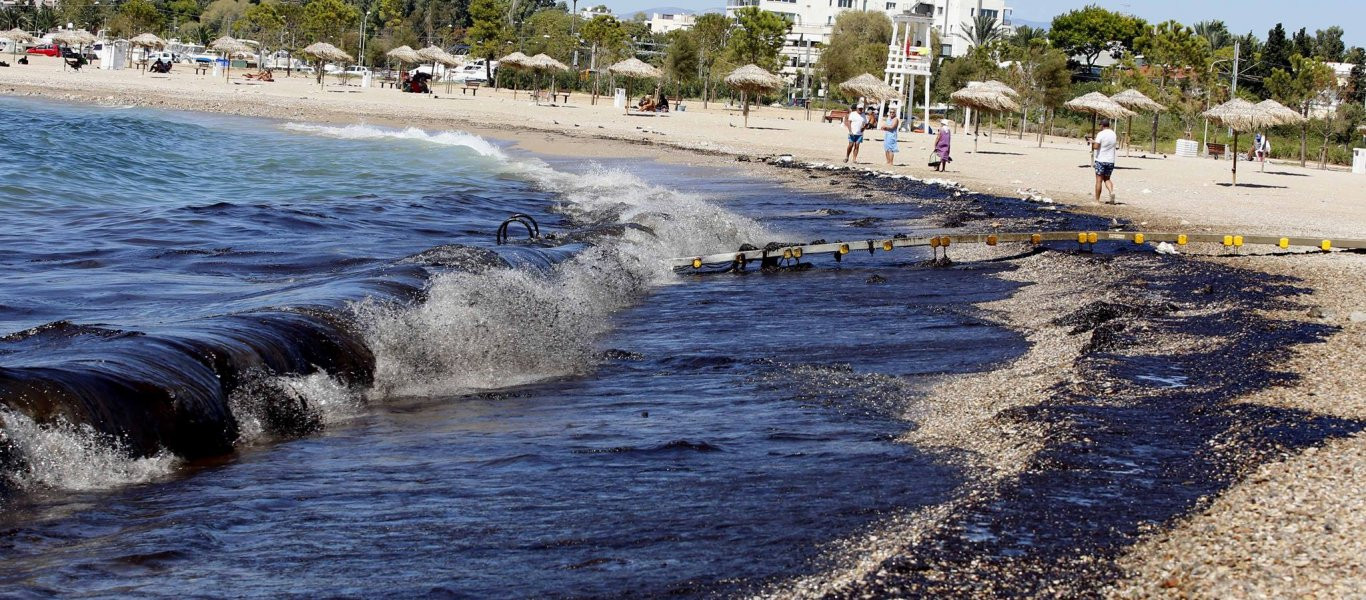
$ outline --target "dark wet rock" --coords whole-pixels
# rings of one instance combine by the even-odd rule
[[[869,284],[882,284],[887,282],[888,280],[884,277],[874,274],[866,279],[865,282]]]
[[[742,252],[758,250],[761,248],[748,243],[743,243],[738,249],[738,251]]]
[[[835,216],[847,214],[847,211],[839,209],[822,208],[816,210],[814,214],[825,216]]]
[[[735,159],[739,162],[750,162],[752,161],[751,157],[750,157],[746,155],[740,155]]]
[[[857,219],[849,222],[848,225],[852,227],[863,228],[868,228],[875,227],[883,221],[880,217],[866,217],[865,218]]]
[[[1128,331],[1129,325],[1122,321],[1110,321],[1101,324],[1093,329],[1090,340],[1082,349],[1082,353],[1103,352],[1110,352],[1133,346],[1136,342]]]
[[[1095,301],[1069,314],[1054,320],[1054,325],[1073,327],[1070,333],[1074,335],[1092,330],[1104,323],[1123,317],[1131,317],[1149,313],[1153,309],[1103,301]]]

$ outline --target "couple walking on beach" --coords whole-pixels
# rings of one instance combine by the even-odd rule
[[[853,105],[843,121],[848,135],[845,164],[851,161],[857,162],[859,149],[864,137],[864,130],[878,128],[884,132],[883,146],[887,166],[894,166],[894,155],[899,152],[898,137],[901,121],[898,113],[892,112],[884,119],[880,127],[876,127],[877,115],[873,107],[868,107],[868,115],[864,116],[857,105]],[[950,138],[949,121],[941,120],[941,127],[935,142],[935,147],[930,164],[937,172],[944,171],[950,159],[949,154]]]

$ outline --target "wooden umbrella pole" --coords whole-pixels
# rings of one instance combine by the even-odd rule
[[[974,153],[976,153],[978,149],[978,141],[980,133],[980,122],[981,110],[976,111],[976,118],[974,122]]]
[[[1129,116],[1128,120],[1126,132],[1126,157],[1130,156],[1131,152],[1132,144],[1132,128],[1133,116]]]
[[[1152,153],[1156,154],[1158,152],[1157,147],[1158,140],[1157,139],[1160,113],[1155,112],[1153,117],[1152,136]]]
[[[742,90],[743,116],[743,121],[745,129],[748,127],[747,121],[749,110],[749,102],[746,90]]]
[[[1233,162],[1232,166],[1233,172],[1233,180],[1235,186],[1236,184],[1236,180],[1238,156],[1239,152],[1238,148],[1238,144],[1240,132],[1236,130],[1234,131],[1233,146]]]

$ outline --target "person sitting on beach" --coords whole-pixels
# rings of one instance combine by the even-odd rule
[[[667,96],[661,94],[655,108],[655,112],[662,112],[666,113],[669,112],[670,108]]]
[[[171,64],[162,60],[160,57],[149,67],[149,72],[162,74],[171,72]]]
[[[1271,151],[1271,145],[1268,137],[1263,133],[1258,133],[1255,138],[1252,152],[1255,159],[1265,163]]]
[[[942,172],[946,171],[948,163],[952,161],[950,154],[951,148],[951,127],[952,123],[946,119],[940,120],[940,128],[936,136],[935,145],[930,166],[935,167],[935,172]]]
[[[271,70],[267,69],[262,71],[257,74],[256,79],[257,81],[266,82],[273,82],[273,75]]]
[[[859,146],[863,140],[863,134],[867,120],[857,105],[852,105],[850,111],[845,117],[843,121],[847,134],[848,142],[846,153],[845,163],[849,163],[851,158],[857,163]]]
[[[30,64],[28,59],[27,56],[18,59],[17,64],[26,65]]]
[[[643,96],[638,104],[638,110],[646,112],[651,112],[655,110],[656,105],[654,99],[650,96]]]

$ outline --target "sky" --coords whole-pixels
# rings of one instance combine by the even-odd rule
[[[1366,1],[1361,0],[1034,0],[1007,0],[1007,6],[1013,7],[1016,18],[1048,23],[1055,15],[1091,4],[1097,4],[1109,9],[1133,14],[1157,22],[1173,19],[1189,25],[1202,20],[1223,19],[1233,33],[1240,35],[1252,30],[1261,39],[1278,21],[1283,23],[1289,33],[1305,27],[1311,32],[1337,24],[1345,30],[1344,40],[1348,46],[1366,46]],[[702,11],[724,8],[724,0],[580,0],[579,6],[605,4],[619,14],[631,15],[638,11],[662,7],[675,7]]]

